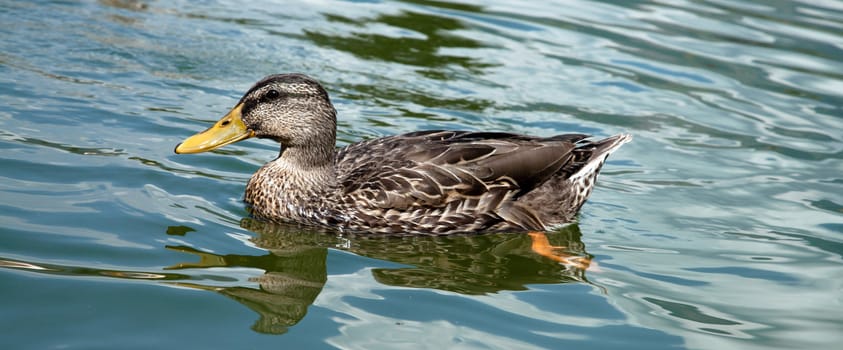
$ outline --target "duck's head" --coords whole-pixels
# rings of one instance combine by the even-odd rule
[[[336,112],[325,90],[316,80],[301,74],[280,74],[266,77],[255,84],[241,99],[236,106],[221,119],[208,129],[186,139],[175,148],[175,153],[198,153],[208,151],[252,137],[267,138],[273,139],[281,143],[283,147],[325,146],[334,148],[336,133]]]

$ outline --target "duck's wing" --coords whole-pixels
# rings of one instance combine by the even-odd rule
[[[505,133],[450,131],[425,131],[371,140],[349,146],[338,153],[337,160],[338,178],[343,187],[345,197],[358,202],[358,206],[401,212],[439,208],[452,214],[495,215],[511,222],[522,223],[524,227],[542,227],[540,220],[516,204],[514,199],[538,186],[572,160],[576,142],[587,136],[578,134],[564,135],[547,138],[537,138]]]

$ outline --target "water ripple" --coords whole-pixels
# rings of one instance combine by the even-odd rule
[[[229,2],[103,0],[95,2],[15,2],[0,4],[0,105],[0,223],[0,269],[5,281],[0,297],[16,332],[8,336],[10,345],[48,348],[130,337],[161,348],[160,334],[175,334],[174,345],[225,347],[392,347],[423,342],[443,347],[552,348],[582,346],[605,348],[829,348],[839,343],[843,242],[843,135],[843,6],[834,1],[575,1],[511,3],[504,1],[385,1]],[[570,255],[593,260],[589,271],[544,260],[530,253],[525,236],[373,239],[243,223],[242,186],[259,165],[279,155],[276,144],[255,139],[213,153],[189,157],[172,154],[173,145],[226,112],[252,83],[266,74],[303,71],[323,81],[339,111],[340,145],[372,137],[433,128],[507,131],[543,135],[571,132],[605,135],[630,131],[636,139],[610,158],[577,224],[549,236]],[[45,331],[44,319],[66,321]]]

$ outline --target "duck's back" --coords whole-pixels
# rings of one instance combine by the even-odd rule
[[[362,231],[432,233],[437,234],[493,230],[542,230],[572,220],[592,189],[597,172],[610,152],[629,140],[629,135],[617,135],[603,140],[592,142],[586,140],[587,135],[571,134],[542,138],[505,133],[450,131],[425,131],[370,140],[348,146],[337,153],[336,163],[342,210],[349,215],[348,228]]]

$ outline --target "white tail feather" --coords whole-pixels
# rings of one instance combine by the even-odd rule
[[[587,164],[586,164],[569,178],[570,181],[574,181],[578,180],[582,177],[587,176],[592,174],[600,168],[610,154],[627,142],[631,141],[632,137],[630,134],[619,134],[608,139],[615,138],[609,144],[601,145],[602,149],[594,151],[598,154],[594,154]]]

